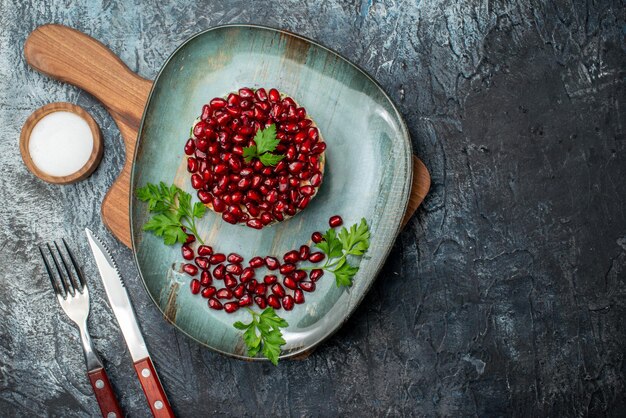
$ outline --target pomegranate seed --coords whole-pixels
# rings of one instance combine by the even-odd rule
[[[240,277],[241,282],[244,283],[249,281],[253,279],[255,275],[255,271],[252,267],[248,267],[244,269],[243,270]]]
[[[281,266],[279,270],[281,274],[288,274],[292,272],[296,269],[296,266],[294,264],[288,263],[281,265]]]
[[[224,308],[225,312],[230,313],[232,313],[238,310],[239,308],[239,304],[236,302],[229,302],[225,304],[224,303]]]
[[[299,173],[302,169],[303,167],[303,163],[299,161],[297,161],[289,164],[288,167],[290,172],[295,174]]]
[[[249,294],[244,294],[239,301],[239,306],[242,307],[251,305],[253,303],[253,299],[251,295]]]
[[[269,101],[272,103],[276,103],[280,102],[280,94],[277,89],[272,88],[269,92]]]
[[[285,310],[289,311],[293,309],[294,305],[294,299],[291,295],[287,295],[282,298],[282,305]]]
[[[309,203],[311,198],[307,196],[308,197],[304,197],[297,205],[300,210],[304,209]]]
[[[224,164],[219,164],[214,167],[214,173],[220,175],[218,174],[223,174],[227,172],[228,170],[228,166]]]
[[[323,242],[323,235],[319,232],[314,232],[311,237],[311,238],[314,243],[320,243],[322,240]]]
[[[198,198],[203,204],[207,204],[211,202],[212,200],[212,195],[208,192],[204,190],[199,190],[197,194]]]
[[[187,234],[187,237],[185,241],[185,244],[190,244],[194,242],[195,242],[196,239],[194,235],[192,234]],[[185,231],[184,227],[183,230]]]
[[[326,145],[324,142],[320,142],[316,144],[311,148],[311,153],[316,154],[320,154],[325,151],[326,147]]]
[[[314,252],[309,255],[309,261],[313,263],[317,263],[322,261],[325,257],[325,254],[321,252]]]
[[[186,143],[184,149],[184,151],[186,155],[190,155],[194,154],[195,149],[195,145],[194,140],[190,138]]]
[[[236,216],[231,213],[227,212],[223,212],[225,213],[222,213],[222,219],[227,222],[232,224],[236,224],[238,220]]]
[[[324,275],[324,271],[321,269],[313,269],[310,273],[309,277],[311,281],[315,282]]]
[[[239,299],[244,295],[245,291],[246,290],[244,285],[242,284],[238,284],[233,290],[233,295],[237,298]]]
[[[313,174],[310,179],[310,183],[313,187],[317,187],[321,184],[322,178],[322,176],[320,172]]]
[[[204,288],[201,293],[202,297],[206,298],[210,298],[214,296],[216,294],[217,290],[214,286],[209,286],[205,288]]]
[[[223,200],[216,196],[214,196],[212,202],[213,208],[216,212],[220,213],[224,211],[226,207],[226,205],[223,201]]]
[[[261,222],[265,225],[266,225],[272,222],[273,219],[272,214],[271,214],[267,212],[263,212],[260,217]]]
[[[293,275],[295,281],[299,281],[303,280],[307,277],[307,273],[305,271],[301,270],[295,270],[292,275]]]
[[[329,220],[329,225],[334,228],[342,225],[343,223],[341,216],[337,215],[333,215]]]
[[[221,98],[213,98],[209,103],[210,107],[214,110],[223,108],[227,106],[227,101]]]
[[[198,256],[200,257],[196,257],[194,261],[196,265],[202,269],[206,269],[209,268],[209,259],[206,257]]]
[[[314,187],[310,186],[304,186],[300,188],[300,193],[301,193],[306,196],[312,196],[315,192],[315,191]]]
[[[297,289],[297,282],[290,276],[288,276],[284,278],[283,282],[284,286],[292,290]]]
[[[205,138],[198,138],[196,141],[196,149],[204,153],[207,151],[209,143],[207,139]]]
[[[248,211],[251,216],[255,217],[259,216],[260,212],[260,210],[258,206],[252,203],[248,203],[245,205]]]
[[[256,202],[260,202],[261,200],[262,199],[260,194],[254,190],[248,190],[246,196],[248,199]]]
[[[187,168],[188,172],[193,173],[195,173],[198,169],[199,164],[197,159],[193,157],[189,157],[187,161]]]
[[[194,254],[193,250],[190,246],[185,244],[181,248],[181,252],[184,259],[189,260],[193,259],[194,258]]]
[[[205,245],[200,245],[197,250],[198,254],[202,256],[209,256],[213,254],[213,250],[211,246]]]
[[[208,302],[208,306],[212,309],[218,310],[222,310],[223,309],[223,305],[217,299],[213,298],[209,298]]]
[[[192,276],[196,275],[198,272],[198,267],[193,264],[187,263],[183,265],[183,271],[188,274]]]
[[[216,297],[219,299],[230,299],[234,296],[233,295],[231,290],[227,288],[222,288],[216,292]]]
[[[298,289],[294,290],[294,296],[293,294],[294,302],[297,304],[301,304],[305,302],[304,294],[301,289]]]
[[[275,283],[271,288],[272,293],[279,297],[283,297],[286,294],[284,289],[283,286],[278,283]]]
[[[265,264],[269,270],[276,270],[278,267],[279,269],[280,264],[277,258],[269,256],[266,256],[264,260]]]
[[[191,184],[193,188],[197,190],[202,188],[204,185],[204,181],[201,175],[194,173],[191,177]]]
[[[273,284],[277,282],[277,277],[274,275],[266,275],[264,278],[264,283],[268,285],[269,285]]]
[[[216,253],[216,254],[211,255],[209,259],[210,264],[215,265],[222,263],[225,261],[226,261],[226,257],[224,254],[220,253]]]
[[[303,281],[299,283],[300,288],[304,291],[309,292],[313,292],[315,289],[315,282]]]
[[[266,301],[265,297],[261,296],[255,296],[254,298],[254,302],[258,305],[260,309],[265,309],[267,305],[267,301]]]
[[[218,265],[213,271],[213,275],[215,279],[221,280],[224,278],[225,272],[225,266],[223,265]]]
[[[243,261],[243,257],[238,254],[234,253],[230,253],[227,257],[227,260],[231,263],[240,263]]]
[[[287,252],[283,257],[284,261],[287,263],[293,263],[291,264],[298,262],[300,259],[299,252],[295,250],[294,250]],[[282,270],[281,273],[283,273]]]
[[[196,279],[192,279],[190,283],[190,287],[192,294],[197,294],[200,292],[201,286],[200,281]]]
[[[231,195],[231,200],[233,204],[240,204],[243,199],[243,195],[242,193],[237,191]]]
[[[211,284],[213,280],[211,275],[209,271],[207,270],[202,270],[200,278],[201,276],[200,282],[202,286],[207,286]]]
[[[200,121],[195,125],[194,126],[193,131],[193,135],[196,137],[204,137],[204,131],[207,126],[207,125],[204,121]]]
[[[259,268],[263,266],[265,264],[264,259],[258,256],[255,257],[254,257],[249,261],[249,265],[254,268]]]
[[[289,180],[289,185],[292,187],[297,187],[300,183],[300,181],[295,177],[290,177]]]
[[[226,273],[224,277],[224,283],[227,288],[231,289],[237,286],[237,281],[234,276],[230,273]]]
[[[261,284],[257,284],[254,291],[257,295],[265,295],[267,291],[267,285],[262,283]]]
[[[244,268],[240,265],[242,264],[228,264],[226,267],[226,271],[230,273],[235,275],[239,275],[242,273],[243,269]]]
[[[263,223],[258,219],[251,219],[245,224],[249,227],[256,229],[262,229],[263,227]]]
[[[252,99],[254,96],[254,92],[249,88],[246,87],[239,89],[238,94],[239,92],[239,96],[243,99]]]
[[[280,301],[277,296],[272,294],[273,295],[269,295],[267,299],[267,302],[271,307],[275,309],[279,309],[281,308],[281,304]]]
[[[307,136],[314,142],[316,142],[319,138],[319,132],[317,128],[313,127],[311,127],[307,132]]]

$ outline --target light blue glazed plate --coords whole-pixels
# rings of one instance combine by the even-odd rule
[[[279,30],[249,25],[230,25],[210,29],[191,38],[175,51],[164,66],[156,79],[145,110],[132,172],[132,191],[149,183],[174,183],[194,196],[185,167],[183,148],[191,126],[204,104],[214,97],[222,96],[243,86],[276,88],[292,97],[307,110],[317,124],[327,144],[325,176],[318,194],[305,210],[288,220],[261,230],[226,223],[210,210],[199,223],[199,234],[220,253],[236,252],[248,259],[256,255],[280,255],[310,241],[311,232],[327,230],[329,216],[340,214],[348,226],[365,217],[372,233],[371,244],[350,289],[337,288],[333,275],[328,273],[317,282],[317,291],[305,294],[306,302],[290,311],[277,311],[290,324],[283,333],[287,343],[283,347],[282,358],[306,353],[338,329],[355,309],[375,279],[397,236],[408,201],[412,179],[412,155],[409,135],[401,116],[381,87],[364,72],[336,53],[305,38]],[[206,299],[189,292],[189,276],[177,272],[176,266],[182,261],[180,246],[166,246],[160,238],[143,231],[142,227],[149,217],[147,206],[133,197],[131,201],[131,221],[133,245],[140,272],[149,294],[168,320],[193,339],[215,350],[235,357],[248,358],[240,332],[231,325],[238,320],[249,322],[249,313],[243,309],[233,314],[208,309]]]

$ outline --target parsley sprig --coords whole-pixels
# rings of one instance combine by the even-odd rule
[[[249,163],[254,158],[258,158],[264,166],[274,166],[286,156],[272,153],[280,142],[280,140],[276,138],[276,124],[272,124],[265,129],[259,129],[256,133],[254,139],[255,145],[243,148],[243,156],[246,163]]]
[[[137,189],[136,194],[137,198],[142,201],[147,202],[149,211],[154,214],[148,222],[144,225],[143,229],[147,231],[151,231],[156,235],[163,238],[166,245],[172,245],[178,242],[185,243],[187,239],[187,234],[182,228],[189,230],[202,244],[203,242],[197,231],[195,220],[202,217],[205,213],[206,207],[200,202],[191,203],[191,195],[174,185],[168,187],[163,181],[158,185],[149,183],[144,187]]]
[[[360,268],[351,265],[348,261],[348,256],[362,257],[368,249],[370,244],[370,232],[366,220],[362,218],[360,224],[353,224],[348,231],[344,226],[337,235],[336,229],[330,228],[323,236],[323,240],[314,245],[319,249],[327,256],[326,263],[321,267],[310,267],[305,269],[321,268],[326,271],[332,272],[335,276],[337,286],[351,286],[353,278]]]
[[[248,349],[248,355],[253,358],[261,351],[263,355],[269,359],[276,366],[281,351],[280,347],[286,343],[279,328],[284,328],[288,326],[287,321],[277,315],[272,307],[268,307],[263,312],[259,314],[248,308],[247,310],[252,314],[252,319],[250,323],[246,324],[240,321],[235,322],[233,326],[238,329],[244,331],[243,335],[243,339]]]

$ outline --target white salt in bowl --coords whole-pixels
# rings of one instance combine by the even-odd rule
[[[26,167],[39,178],[50,183],[61,184],[69,184],[85,178],[91,174],[100,162],[103,152],[103,146],[99,127],[93,119],[83,108],[69,103],[61,102],[46,105],[33,112],[26,121],[22,129],[20,137],[20,151]]]

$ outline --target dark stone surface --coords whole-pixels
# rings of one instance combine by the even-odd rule
[[[366,299],[346,325],[305,361],[285,361],[279,367],[230,359],[203,348],[165,323],[142,287],[130,251],[106,236],[122,269],[149,346],[175,411],[181,416],[391,416],[412,415],[619,416],[625,410],[626,284],[626,179],[624,3],[617,1],[479,1],[247,2],[90,2],[88,6],[62,1],[0,1],[0,333],[0,416],[97,416],[99,412],[85,374],[77,334],[53,298],[32,244],[65,236],[71,239],[90,278],[96,273],[80,229],[88,225],[106,237],[99,215],[99,203],[123,163],[121,138],[110,117],[94,99],[72,87],[52,81],[27,68],[21,50],[27,34],[40,24],[55,22],[71,25],[103,41],[137,72],[152,78],[168,55],[188,36],[213,25],[234,22],[259,23],[295,31],[332,47],[370,72],[396,100],[410,127],[416,152],[432,171],[433,187],[422,208],[399,237],[389,260]],[[104,131],[106,152],[100,168],[86,181],[61,188],[34,180],[20,161],[17,140],[22,123],[33,109],[51,101],[73,101],[90,111]],[[150,416],[100,283],[91,279],[92,299],[91,331],[128,416]]]

